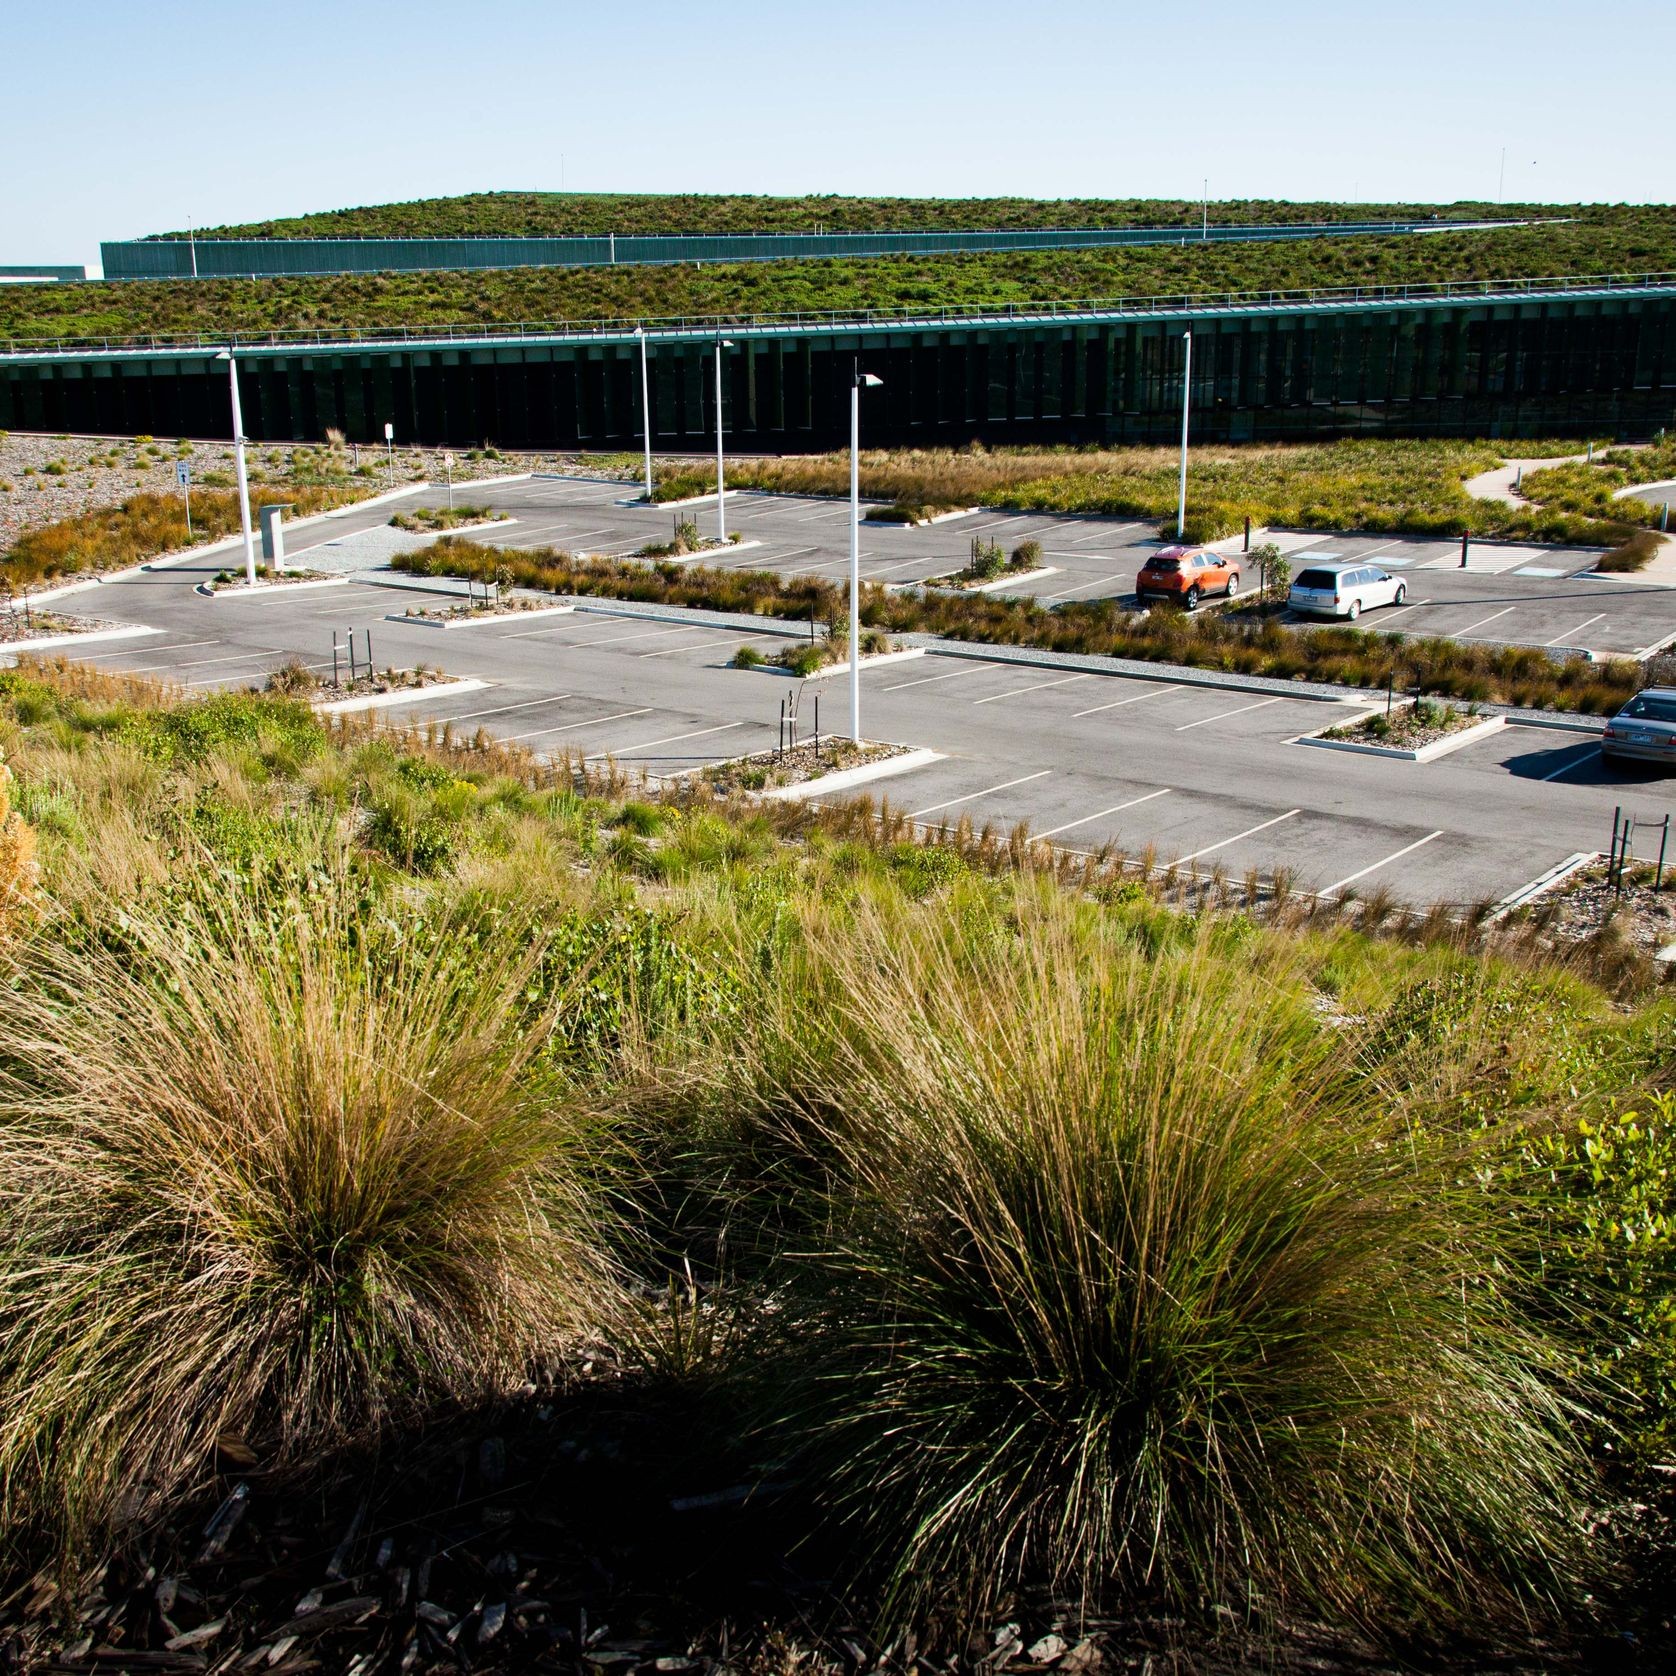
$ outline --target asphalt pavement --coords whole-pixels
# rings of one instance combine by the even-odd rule
[[[1596,656],[1642,656],[1676,639],[1676,589],[1592,572],[1599,551],[1473,541],[1463,568],[1459,539],[1334,535],[1271,531],[1296,570],[1309,558],[1365,559],[1404,575],[1409,590],[1403,607],[1370,613],[1361,626],[1413,635],[1586,651]],[[1057,516],[984,509],[918,529],[863,522],[860,566],[863,579],[888,585],[913,586],[962,568],[974,536],[998,543],[1009,552],[1025,539],[1040,542],[1047,574],[1006,591],[1053,603],[1110,597],[1132,602],[1137,571],[1162,543],[1150,522],[1091,516]],[[677,519],[692,519],[705,537],[718,533],[715,497],[673,508],[621,504],[634,486],[577,479],[536,479],[458,489],[457,498],[510,514],[506,523],[474,534],[492,546],[551,546],[578,553],[627,556],[649,541],[669,539]],[[705,554],[708,564],[841,580],[848,576],[849,508],[840,501],[730,490],[725,515],[726,529],[745,538],[739,549]],[[1219,551],[1240,552],[1241,537],[1216,544]]]

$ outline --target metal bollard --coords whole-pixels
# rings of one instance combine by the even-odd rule
[[[1461,544],[1461,552],[1459,564],[1459,568],[1466,568],[1468,561],[1468,551],[1469,537],[1468,533],[1463,532]]]

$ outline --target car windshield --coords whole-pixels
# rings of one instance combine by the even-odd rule
[[[1624,708],[1621,715],[1627,718],[1647,720],[1676,725],[1676,697],[1641,694],[1632,699]]]
[[[1306,589],[1313,590],[1334,591],[1339,573],[1317,569],[1309,569],[1302,572],[1296,577],[1294,585]]]
[[[1147,568],[1165,572],[1177,572],[1181,569],[1182,561],[1179,557],[1172,556],[1168,557],[1155,556],[1148,563]]]

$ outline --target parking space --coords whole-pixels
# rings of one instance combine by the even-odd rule
[[[1294,537],[1287,554],[1294,576],[1312,561],[1366,561],[1402,576],[1407,592],[1402,605],[1369,612],[1357,625],[1367,630],[1587,652],[1596,657],[1642,657],[1676,632],[1676,592],[1660,585],[1594,573],[1598,550],[1547,548],[1495,543],[1469,542],[1467,566],[1460,566],[1460,541],[1433,541],[1410,537],[1331,537]]]

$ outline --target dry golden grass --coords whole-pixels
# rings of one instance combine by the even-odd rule
[[[528,998],[542,945],[530,928],[463,942],[410,923],[366,924],[353,875],[318,878],[301,897],[242,887],[207,868],[154,901],[114,902],[20,945],[14,982],[0,996],[0,1389],[0,1526],[19,1547],[77,1542],[159,1513],[213,1472],[218,1439],[236,1438],[272,1468],[287,1469],[407,1418],[490,1395],[524,1378],[532,1357],[559,1354],[607,1320],[616,1292],[582,1188],[590,1122],[570,1091],[538,1073],[550,1012]]]

